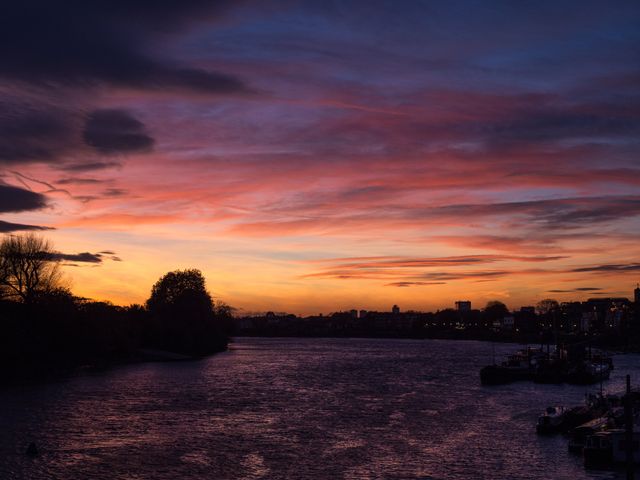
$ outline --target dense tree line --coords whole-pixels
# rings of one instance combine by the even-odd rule
[[[205,286],[205,279],[200,271],[194,269],[170,272],[161,278],[153,287],[150,297],[145,305],[116,306],[108,302],[95,301],[75,296],[63,283],[56,254],[49,242],[33,234],[6,237],[0,244],[0,375],[5,379],[18,379],[31,376],[37,376],[85,365],[100,365],[149,357],[149,351],[168,351],[190,356],[201,356],[226,349],[231,323],[230,307],[215,303]]]

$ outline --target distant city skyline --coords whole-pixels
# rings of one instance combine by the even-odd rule
[[[284,311],[302,315],[359,309],[387,311],[396,303],[404,310],[434,311],[468,299],[476,309],[495,299],[514,309],[551,297],[561,301],[602,296],[631,298],[640,276],[640,73],[638,57],[640,10],[638,2],[541,1],[527,6],[514,2],[195,2],[107,5],[71,1],[62,5],[35,1],[36,9],[15,2],[3,11],[0,48],[0,231],[10,235],[33,230],[50,239],[60,253],[71,289],[77,295],[124,304],[145,302],[157,278],[174,269],[200,268],[214,297],[244,312]]]

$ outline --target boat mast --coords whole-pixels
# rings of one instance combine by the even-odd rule
[[[624,400],[625,426],[625,442],[626,464],[626,476],[627,480],[634,480],[634,466],[633,443],[633,424],[632,401],[631,396],[630,375],[626,374],[626,394]]]
[[[496,365],[495,358],[495,342],[493,341],[491,342],[492,348],[492,364],[495,365]]]

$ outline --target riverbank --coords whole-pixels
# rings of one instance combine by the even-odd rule
[[[228,341],[224,346],[205,355],[191,355],[182,353],[150,348],[142,348],[115,356],[81,360],[57,359],[53,358],[43,359],[37,363],[33,362],[28,364],[4,366],[0,368],[0,386],[11,386],[44,382],[87,372],[101,372],[118,366],[156,362],[183,362],[196,361],[209,356],[226,351],[228,347]]]
[[[250,338],[318,338],[389,339],[423,340],[428,339],[441,340],[480,341],[500,343],[511,343],[523,345],[541,345],[545,347],[550,344],[553,349],[553,339],[548,335],[543,338],[538,334],[510,333],[499,333],[483,330],[474,331],[470,330],[426,330],[421,332],[398,332],[382,334],[373,332],[348,332],[312,333],[273,331],[275,332],[244,332],[238,336]],[[624,353],[640,353],[640,337],[623,337],[619,335],[611,336],[603,335],[591,336],[564,334],[558,336],[558,342],[564,344],[585,343],[597,348],[605,349],[611,352]]]

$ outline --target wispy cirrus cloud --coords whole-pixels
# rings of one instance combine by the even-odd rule
[[[623,273],[631,273],[640,271],[640,263],[627,263],[625,264],[613,264],[595,265],[576,268],[571,270],[571,272],[582,273],[614,273],[618,274]]]
[[[137,225],[156,224],[176,222],[180,220],[180,216],[162,215],[150,214],[146,215],[126,214],[106,214],[102,215],[97,215],[89,217],[81,217],[67,220],[62,226],[69,227],[88,227],[109,229],[110,228],[124,228]]]
[[[405,281],[402,281],[398,282],[394,282],[386,284],[385,286],[399,287],[402,288],[416,286],[424,286],[439,285],[443,285],[447,283],[445,282],[429,282]]]
[[[55,167],[63,171],[75,173],[93,172],[94,171],[115,168],[121,167],[121,163],[114,161],[94,161],[86,163],[69,163]]]
[[[434,236],[419,240],[423,242],[428,240],[459,248],[531,254],[533,252],[552,252],[573,255],[587,253],[593,250],[590,246],[593,242],[614,243],[620,244],[626,242],[632,241],[634,235],[595,233],[591,231],[566,233],[567,232],[553,233],[544,230],[520,232],[519,235],[492,235],[479,233],[475,235],[450,235]],[[577,246],[572,244],[580,243],[588,242],[587,246]]]
[[[361,269],[372,268],[408,268],[429,267],[452,266],[463,266],[493,263],[503,261],[507,261],[530,262],[534,263],[555,261],[568,258],[564,256],[526,256],[504,255],[477,255],[473,256],[428,257],[422,258],[400,257],[362,257],[320,260],[316,260],[314,263],[320,262],[347,268]]]
[[[598,292],[604,289],[597,287],[576,287],[578,288],[568,289],[555,289],[547,290],[547,292],[552,293],[570,293],[591,292]]]
[[[369,209],[366,205],[358,204],[348,208],[336,210],[334,203],[321,203],[281,205],[274,210],[266,210],[274,219],[239,223],[231,227],[231,232],[240,235],[288,235],[344,231],[360,226],[371,229],[387,226],[415,228],[425,224],[436,225],[461,226],[468,225],[470,217],[476,223],[489,222],[495,219],[506,225],[537,226],[550,232],[565,231],[601,223],[608,223],[640,216],[640,197],[633,195],[615,196],[571,197],[537,200],[490,203],[474,203],[431,206],[419,202],[415,204],[404,204],[397,202],[381,205],[374,201],[376,207]],[[286,209],[294,219],[283,216]]]
[[[78,177],[67,177],[61,178],[56,180],[55,183],[62,185],[93,185],[105,183],[105,180],[98,179],[94,178]]]
[[[312,262],[328,265],[318,271],[303,275],[303,278],[346,279],[394,280],[384,285],[399,287],[435,285],[442,285],[454,280],[485,281],[515,275],[540,271],[532,268],[520,269],[468,270],[468,267],[507,262],[537,263],[546,262],[553,262],[566,258],[561,256],[538,256],[481,255],[477,256],[466,256],[419,258],[385,257],[375,257],[332,259]]]

